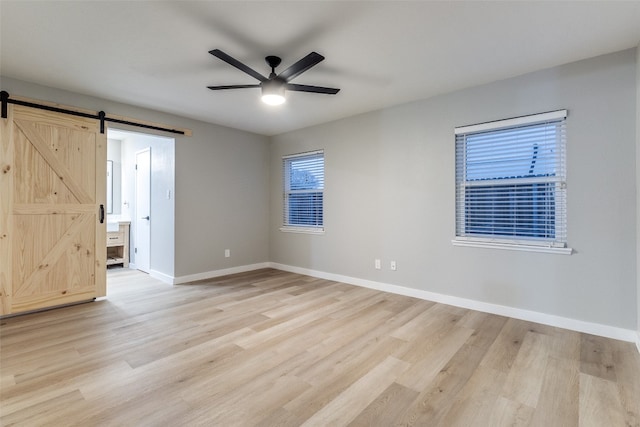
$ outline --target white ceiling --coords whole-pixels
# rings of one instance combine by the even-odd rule
[[[272,135],[381,108],[636,46],[640,43],[640,1],[562,2],[513,1],[503,2],[459,1],[274,1],[16,1],[0,0],[0,75],[268,135]],[[270,108],[259,101],[259,89],[210,92],[207,85],[252,84],[258,82],[207,53],[217,47],[263,74],[270,72],[263,58],[269,54],[283,57],[279,72],[314,50],[327,58],[294,80],[298,83],[342,88],[336,96],[288,92],[285,105]]]

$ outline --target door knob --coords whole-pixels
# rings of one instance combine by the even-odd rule
[[[150,220],[150,216],[147,216],[145,217],[140,218],[143,219]]]

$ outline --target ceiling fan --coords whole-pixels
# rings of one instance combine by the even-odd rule
[[[257,79],[261,83],[250,85],[237,85],[207,86],[212,90],[218,90],[252,88],[261,88],[262,92],[262,101],[271,105],[277,105],[282,104],[285,100],[285,90],[335,95],[340,89],[289,83],[296,77],[325,59],[322,55],[312,52],[279,74],[275,74],[275,68],[279,66],[281,62],[281,58],[276,56],[268,56],[264,59],[272,70],[268,78],[220,50],[215,49],[208,52],[209,53],[251,76]]]

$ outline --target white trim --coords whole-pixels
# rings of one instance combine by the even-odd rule
[[[469,247],[486,248],[521,251],[535,252],[568,255],[572,255],[572,248],[562,247],[557,247],[537,245],[530,245],[503,243],[483,241],[462,240],[454,239],[451,241],[454,246]]]
[[[318,227],[300,227],[288,226],[284,226],[280,228],[280,231],[285,232],[295,233],[314,234],[324,234],[324,228]]]
[[[637,332],[633,330],[579,320],[527,310],[484,302],[395,285],[378,282],[330,273],[276,263],[268,263],[270,267],[281,270],[354,285],[417,298],[474,310],[552,326],[630,342],[636,341]]]
[[[640,331],[637,331],[636,335],[636,346],[638,350],[639,354],[640,352]]]
[[[506,128],[524,125],[544,122],[552,120],[559,120],[567,117],[567,109],[537,114],[501,120],[457,127],[455,127],[455,135],[461,134]]]
[[[216,270],[206,272],[187,275],[183,276],[175,277],[172,284],[180,284],[202,280],[233,274],[241,273],[270,267],[270,263],[265,262],[263,263],[259,263]]]
[[[299,157],[317,155],[320,154],[324,154],[324,149],[318,149],[320,150],[315,150],[313,151],[290,154],[282,156],[282,160],[286,159]]]
[[[149,274],[150,276],[163,282],[167,284],[169,284],[173,285],[174,283],[175,278],[174,277],[158,271],[156,270],[150,269]]]

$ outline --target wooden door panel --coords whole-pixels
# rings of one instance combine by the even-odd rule
[[[12,241],[13,217],[14,185],[15,167],[14,160],[13,115],[13,108],[8,108],[8,119],[0,119],[0,315],[11,313],[12,299]]]
[[[97,122],[93,120],[17,106],[10,106],[10,117],[2,124],[3,139],[2,152],[11,153],[12,161],[7,172],[12,178],[0,180],[0,187],[9,189],[10,197],[3,196],[3,205],[6,199],[8,209],[1,210],[0,226],[9,231],[0,241],[0,252],[8,253],[11,266],[3,265],[0,273],[1,297],[0,314],[15,313],[95,298],[106,293],[106,256],[105,225],[98,222],[99,205],[104,203],[106,164],[106,138],[98,132]],[[8,135],[11,139],[8,145],[4,140]]]
[[[57,292],[51,292],[43,291],[33,295],[18,298],[12,297],[11,313],[18,313],[31,311],[46,308],[85,301],[89,301],[96,297],[96,287],[92,285],[82,288],[74,289],[73,294],[68,294]]]
[[[13,248],[14,259],[12,283],[14,283],[13,290],[14,297],[32,293],[31,287],[37,275],[51,270],[55,267],[54,263],[45,258],[55,245],[62,237],[71,224],[70,215],[16,215],[14,219]]]
[[[65,186],[80,204],[95,203],[95,135],[80,132],[69,129],[54,128],[53,126],[33,123],[25,120],[14,120],[18,130],[17,134],[24,137],[20,139],[24,152],[16,153],[16,158],[26,171],[22,173],[31,179],[26,183],[19,183],[26,189],[33,185],[42,190],[48,188],[39,181],[49,182],[52,173],[56,175],[57,181]],[[46,197],[48,201],[57,196],[55,189],[51,188]],[[24,202],[38,203],[36,199]],[[22,159],[18,158],[22,153],[26,157]],[[36,165],[40,169],[30,169]],[[64,200],[68,203],[73,200]],[[42,199],[44,195],[38,194]],[[37,151],[38,155],[32,152]]]
[[[93,228],[93,217],[88,214],[63,214],[61,215],[17,215],[14,221],[15,239],[13,249],[21,263],[14,263],[13,279],[14,285],[14,297],[32,294],[35,290],[40,289],[51,291],[60,289],[65,290],[70,287],[79,279],[84,283],[92,277],[95,254],[93,248],[95,244],[95,232]],[[68,280],[52,280],[64,276],[67,272],[71,273]]]
[[[92,118],[88,118],[70,115],[23,106],[17,105],[11,105],[8,107],[14,109],[17,118],[41,124],[47,124],[55,127],[69,129],[98,134],[99,132],[99,122]]]
[[[19,204],[28,204],[39,203],[58,204],[62,203],[71,204],[77,204],[78,200],[68,188],[38,151],[23,133],[18,130],[15,134],[15,159],[20,161],[16,162],[15,175],[15,194],[14,203]]]
[[[14,218],[15,232],[14,253],[23,263],[14,263],[13,278],[13,307],[22,310],[30,310],[50,306],[51,300],[57,303],[77,301],[78,295],[88,299],[87,293],[91,291],[95,294],[95,229],[92,214],[64,214],[62,215],[21,215]]]

